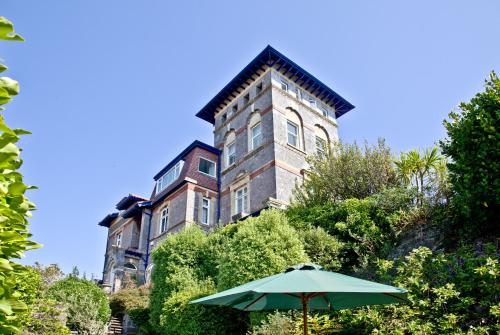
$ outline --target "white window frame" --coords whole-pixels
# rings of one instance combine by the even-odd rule
[[[230,166],[236,163],[236,145],[235,141],[233,141],[226,146],[227,151],[226,158],[227,166]],[[230,148],[234,148],[233,152],[231,155],[231,151]],[[233,162],[231,162],[231,157],[235,158],[234,159]]]
[[[202,198],[201,219],[201,223],[205,225],[210,225],[210,208],[211,210],[210,198],[204,197]],[[206,213],[206,219],[205,221],[204,213]]]
[[[322,157],[325,156],[327,148],[327,141],[319,136],[315,136],[316,146],[316,152],[318,155]],[[319,145],[320,142],[323,145]]]
[[[122,233],[120,230],[120,232],[116,234],[115,243],[115,244],[117,247],[121,247],[122,245]]]
[[[181,172],[184,164],[184,160],[181,160],[178,162],[157,180],[156,191],[157,194],[169,186],[178,179]],[[169,178],[169,180],[166,179]]]
[[[248,186],[244,186],[236,190],[235,191],[234,199],[235,203],[235,214],[246,213],[248,213]],[[241,207],[240,209],[239,202],[241,202]]]
[[[215,178],[217,173],[217,167],[216,162],[213,161],[204,157],[201,157],[199,158],[198,171],[201,173],[208,176]],[[200,165],[202,160],[206,161],[213,164],[214,168],[214,173],[213,175],[200,170]]]
[[[282,79],[281,80],[281,89],[286,92],[288,92],[289,87],[289,83],[286,80]]]
[[[287,142],[288,144],[297,148],[301,147],[300,146],[300,130],[299,125],[298,125],[293,122],[289,120],[287,120]],[[290,132],[289,127],[289,125],[293,126],[296,130],[296,133],[294,133]],[[290,135],[294,137],[295,139],[295,144],[291,143],[290,142]]]
[[[261,146],[263,142],[262,131],[262,124],[263,123],[259,122],[257,123],[251,127],[251,138],[252,150],[253,150]],[[258,134],[254,134],[254,130],[257,129],[257,126],[259,130]],[[258,143],[255,142],[257,141]]]
[[[168,229],[169,221],[169,207],[167,206],[165,207],[163,207],[160,212],[158,224],[158,235],[165,233]]]

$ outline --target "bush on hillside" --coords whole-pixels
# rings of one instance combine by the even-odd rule
[[[102,290],[93,282],[75,277],[70,276],[53,284],[47,291],[47,297],[56,301],[64,305],[68,311],[68,318],[67,325],[72,330],[77,331],[83,335],[94,335],[105,334],[106,324],[111,315],[108,299]]]

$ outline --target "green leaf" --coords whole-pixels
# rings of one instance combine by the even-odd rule
[[[8,77],[0,77],[0,87],[7,91],[8,94],[13,95],[17,95],[19,92],[19,83],[15,80],[12,79]]]
[[[1,63],[0,64],[0,73],[3,72],[9,68],[5,65]]]
[[[14,32],[14,28],[12,22],[4,17],[0,17],[0,39],[6,40],[17,41],[24,41],[24,39],[19,35]]]

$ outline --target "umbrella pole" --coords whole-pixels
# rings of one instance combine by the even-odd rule
[[[308,325],[307,320],[308,316],[307,314],[308,308],[307,304],[308,305],[307,299],[305,294],[303,292],[302,297],[303,315],[303,327],[304,335],[308,335]]]

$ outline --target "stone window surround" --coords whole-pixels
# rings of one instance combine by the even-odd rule
[[[206,225],[210,225],[211,207],[211,199],[207,197],[203,196],[201,200],[201,218],[200,220],[201,224]],[[206,222],[204,222],[204,212],[206,209]],[[206,204],[205,206],[205,202],[206,200]]]
[[[231,203],[230,210],[231,216],[238,214],[240,214],[236,212],[235,199],[236,201],[236,191],[244,187],[247,187],[247,199],[246,208],[249,212],[251,211],[250,204],[251,193],[250,182],[250,173],[245,173],[244,175],[237,177],[229,187],[230,195],[231,195],[230,200],[230,205]],[[244,214],[249,214],[247,213],[241,213]]]

